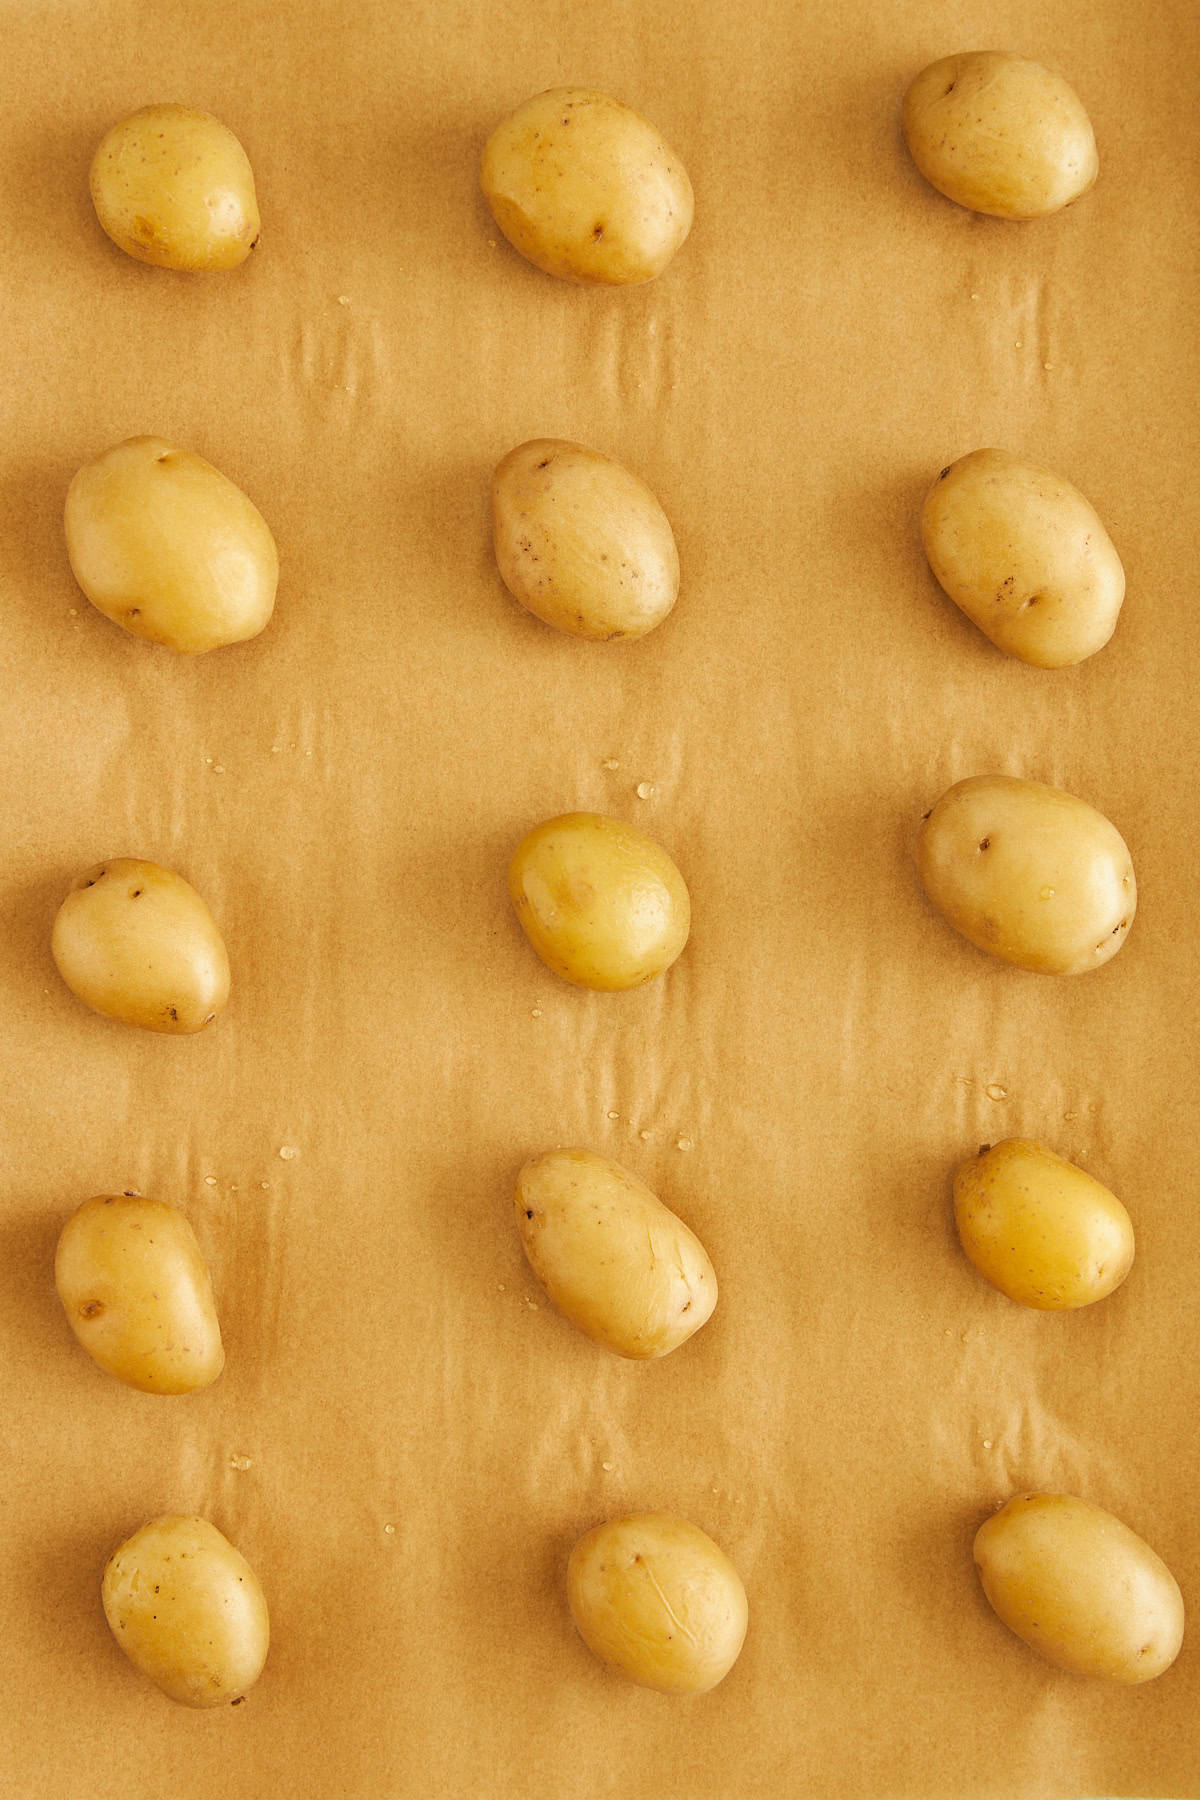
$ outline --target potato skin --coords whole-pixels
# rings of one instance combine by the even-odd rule
[[[1067,82],[1038,63],[999,52],[969,52],[946,56],[923,70],[910,85],[903,104],[903,130],[914,161],[925,178],[946,197],[967,209],[1007,219],[1024,220],[1054,214],[1087,192],[1097,179],[1099,165],[1093,129],[1081,101]]]
[[[194,453],[156,437],[142,435],[115,445],[83,466],[72,479],[65,501],[64,526],[71,568],[80,587],[95,608],[131,634],[190,655],[253,638],[263,630],[273,614],[278,576],[278,553],[268,525],[246,495],[218,469]]]
[[[933,574],[947,594],[999,649],[1047,670],[1074,665],[1105,647],[1114,632],[1125,594],[1123,565],[1097,514],[1081,493],[1057,474],[995,448],[971,452],[940,472],[924,503],[921,520],[922,543]]]
[[[124,1023],[161,1033],[192,1034],[212,1023],[227,1002],[231,975],[224,942],[203,899],[181,876],[155,863],[116,857],[80,874],[55,918],[51,945],[54,961],[67,986],[91,1009]]]
[[[1123,945],[1136,912],[1136,882],[1128,849],[1114,826],[1099,811],[1065,790],[1004,775],[970,777],[949,788],[924,819],[918,838],[915,857],[926,894],[950,924],[979,948],[1023,969],[1050,974],[1078,974],[1105,964]]]
[[[113,125],[98,145],[90,168],[89,187],[99,223],[112,241],[133,258],[155,266],[188,271],[228,270],[243,264],[260,237],[260,220],[252,170],[241,143],[230,129],[209,113],[170,103],[142,108]]]
[[[675,604],[679,582],[679,559],[670,523],[653,493],[620,463],[589,448],[563,440],[537,439],[515,447],[497,466],[492,481],[493,546],[500,573],[511,594],[532,614],[560,631],[591,640],[639,638],[661,623]]]
[[[735,1567],[711,1538],[690,1522],[667,1514],[644,1514],[608,1521],[589,1532],[575,1545],[568,1563],[568,1600],[574,1622],[586,1644],[599,1659],[636,1683],[672,1694],[702,1694],[714,1688],[732,1668],[744,1643],[748,1617],[745,1590]]]
[[[539,94],[526,101],[494,130],[481,156],[481,185],[498,227],[514,248],[544,272],[575,283],[621,285],[646,283],[663,272],[689,233],[693,216],[693,193],[685,168],[657,131],[632,109],[608,95],[580,88],[561,88]]]
[[[238,1699],[258,1680],[269,1648],[269,1616],[260,1584],[248,1562],[210,1521],[197,1517],[164,1515],[149,1521],[113,1552],[102,1577],[102,1600],[106,1619],[119,1646],[139,1670],[177,1702],[195,1708],[210,1708]]]
[[[1088,1501],[1067,1494],[1018,1494],[978,1529],[973,1556],[986,1597],[1004,1624],[1050,1662],[1079,1674],[1104,1677],[1123,1684],[1139,1684],[1161,1675],[1175,1660],[1183,1640],[1184,1604],[1175,1578],[1154,1551],[1115,1516]]]

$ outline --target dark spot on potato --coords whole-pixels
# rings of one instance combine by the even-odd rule
[[[980,841],[978,847],[981,852],[985,852],[989,849],[991,841],[990,837],[986,837]]]
[[[681,1309],[681,1313],[685,1313],[691,1308],[692,1301],[689,1299]]]
[[[957,84],[957,79],[950,81],[950,83],[944,91],[943,97],[948,97],[949,94],[953,92]]]
[[[241,1704],[244,1702],[245,1696],[239,1696],[231,1701],[231,1706],[236,1706]]]
[[[534,1216],[534,1211],[531,1209],[527,1209],[525,1214],[526,1218],[532,1220]]]
[[[100,1315],[105,1310],[102,1302],[98,1300],[90,1300],[82,1304],[78,1309],[80,1316],[91,1319]]]
[[[259,241],[259,236],[256,236],[251,242],[249,247],[251,251],[255,249]]]
[[[211,1012],[205,1017],[204,1024],[206,1025],[212,1022],[216,1016],[215,1012]]]
[[[172,1020],[178,1022],[178,1012],[176,1006],[171,1006],[167,1009],[169,1015]]]
[[[944,480],[949,474],[953,465],[949,465],[941,470],[938,477],[939,481]]]
[[[602,238],[604,234],[605,228],[604,223],[598,222],[594,226],[592,232],[592,236],[594,240],[598,240]]]
[[[545,468],[549,465],[551,459],[547,457],[537,464],[535,467],[539,471]]]
[[[978,1154],[981,1156],[985,1154],[990,1150],[991,1146],[990,1144],[984,1144],[980,1146]]]
[[[144,890],[140,888],[131,891],[131,898],[141,897]]]

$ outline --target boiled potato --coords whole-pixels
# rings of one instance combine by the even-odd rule
[[[263,1592],[249,1563],[212,1523],[201,1517],[165,1515],[149,1521],[113,1553],[103,1573],[102,1592],[104,1612],[115,1639],[134,1665],[175,1701],[202,1709],[238,1700],[259,1678],[269,1647],[269,1617]]]
[[[224,1354],[208,1268],[188,1219],[177,1208],[136,1193],[100,1195],[83,1203],[68,1220],[58,1240],[55,1264],[56,1289],[77,1340],[100,1367],[129,1385],[155,1394],[182,1394],[211,1385],[223,1371]]]
[[[953,1183],[956,1225],[965,1253],[981,1274],[1011,1299],[1040,1310],[1071,1309],[1089,1305],[1111,1294],[1126,1278],[1134,1258],[1134,1234],[1129,1214],[1114,1194],[1080,1168],[1035,1141],[1011,1139],[983,1149],[959,1167]]]
[[[917,846],[917,864],[927,894],[951,925],[978,947],[1024,969],[1053,974],[1078,974],[1105,964],[1123,945],[1136,909],[1136,883],[1128,849],[1113,825],[1097,810],[1067,791],[1004,775],[972,777],[950,787],[924,819]]]
[[[74,475],[66,498],[64,524],[71,567],[81,589],[97,609],[128,632],[185,653],[199,653],[252,638],[264,629],[274,610],[279,558],[270,530],[254,505],[234,483],[200,456],[155,437],[136,437],[116,445],[86,464]]]
[[[632,826],[601,814],[573,813],[549,819],[529,833],[513,855],[509,873],[509,892],[519,920],[536,952],[553,971],[575,985],[610,991],[634,988],[662,973],[681,954],[690,930],[690,899],[681,874],[665,850]]]
[[[697,1237],[635,1175],[615,1162],[585,1149],[550,1151],[526,1163],[517,1176],[515,1215],[526,1258],[553,1303],[581,1332],[623,1356],[636,1359],[657,1358],[680,1346],[709,1319],[717,1300],[717,1283],[709,1257]]]
[[[943,470],[925,500],[921,521],[922,542],[932,571],[946,593],[998,648],[1035,666],[1049,669],[1073,665],[1101,649],[1113,634],[1126,590],[1122,564],[1097,514],[1081,493],[1055,473],[994,448],[972,452]]]
[[[1018,1494],[980,1527],[974,1542],[974,1558],[986,1597],[1003,1623],[1051,1662],[1080,1674],[1102,1676],[1128,1685],[1144,1682],[1164,1673],[1180,1651],[1184,1626],[1184,1605],[1176,1580],[1154,1551],[1115,1516],[1082,1498],[1063,1494]]]
[[[661,623],[675,604],[679,580],[678,554],[669,521],[652,492],[619,463],[589,448],[561,440],[539,439],[517,446],[497,465],[492,484],[494,552],[503,581],[516,599],[538,618],[564,632],[587,639],[639,638]]]
[[[153,105],[138,110],[110,128],[95,151],[90,173],[91,195],[101,227],[118,247],[141,262],[172,269],[194,271],[225,270],[241,265],[259,240],[260,222],[252,170],[241,144],[229,128],[210,114],[179,105]]]
[[[693,191],[683,164],[653,127],[627,106],[605,94],[565,87],[533,96],[497,127],[482,155],[481,185],[497,224],[510,243],[538,268],[572,282],[622,285],[646,283],[664,270],[689,233],[693,215]]]
[[[568,1600],[574,1622],[586,1644],[602,1662],[638,1683],[668,1693],[701,1694],[716,1686],[730,1670],[741,1651],[747,1627],[747,1602],[744,1587],[734,1566],[712,1539],[690,1522],[667,1514],[644,1514],[608,1521],[588,1532],[574,1547],[568,1563]]]
[[[204,901],[181,876],[153,862],[117,857],[80,874],[56,916],[52,936],[52,954],[63,980],[85,1004],[108,1017],[153,1031],[176,1034],[196,1033],[214,1020],[229,998],[230,972],[225,945]]]
[[[1088,191],[1097,180],[1098,158],[1092,126],[1080,100],[1066,81],[1036,62],[994,51],[950,55],[925,68],[910,85],[903,106],[903,129],[917,168],[936,189],[965,208],[1007,219],[1029,219],[1055,213]]]

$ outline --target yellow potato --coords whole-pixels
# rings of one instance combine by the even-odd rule
[[[956,1226],[965,1253],[982,1275],[1014,1301],[1042,1310],[1074,1309],[1102,1300],[1124,1281],[1134,1260],[1134,1229],[1125,1207],[1104,1185],[1042,1144],[1014,1138],[983,1149],[959,1167],[953,1183]]]
[[[211,1023],[227,1003],[231,974],[223,940],[203,900],[181,876],[152,862],[117,857],[95,867],[78,877],[54,920],[51,951],[65,983],[87,1005],[106,1016],[153,1031],[175,1034],[195,1033]]]
[[[270,1645],[266,1600],[253,1570],[236,1548],[207,1519],[167,1514],[147,1523],[112,1554],[101,1580],[104,1612],[115,1639],[134,1665],[175,1701],[202,1709],[237,1700],[258,1680]]]
[[[689,233],[693,215],[693,191],[683,164],[653,127],[627,106],[605,94],[567,87],[535,95],[496,128],[482,152],[481,185],[500,231],[522,255],[546,272],[577,283],[645,284],[664,270]]]
[[[587,639],[639,638],[661,623],[675,604],[679,580],[678,555],[670,523],[653,493],[619,463],[589,448],[561,440],[537,439],[514,448],[496,467],[492,487],[494,553],[503,580],[516,599],[538,618],[564,632]]]
[[[95,608],[128,632],[185,653],[199,653],[252,638],[262,631],[273,613],[278,575],[278,554],[269,527],[247,496],[221,472],[198,455],[154,437],[136,437],[116,445],[83,466],[71,480],[63,519],[69,556],[76,581]]]
[[[515,1201],[516,1219],[526,1257],[553,1304],[584,1334],[623,1356],[636,1359],[659,1358],[681,1345],[709,1319],[717,1300],[716,1276],[704,1247],[690,1229],[632,1173],[613,1161],[588,1150],[550,1151],[526,1163],[518,1174]]]
[[[690,898],[682,877],[667,852],[635,828],[601,814],[573,813],[549,819],[529,833],[515,851],[509,870],[509,892],[519,920],[536,952],[553,971],[575,985],[610,991],[634,988],[662,973],[681,954],[690,930]]]
[[[1176,1658],[1183,1638],[1184,1604],[1174,1576],[1151,1548],[1116,1517],[1088,1501],[1067,1494],[1018,1494],[981,1526],[975,1538],[974,1557],[986,1597],[1004,1624],[1049,1661],[1080,1674],[1105,1677],[1126,1684],[1142,1683],[1162,1674]]]
[[[77,1340],[100,1367],[134,1388],[157,1394],[182,1394],[211,1385],[223,1371],[224,1354],[208,1268],[188,1219],[174,1207],[140,1194],[102,1195],[84,1202],[66,1223],[58,1241],[55,1264],[56,1289]]]
[[[1113,634],[1126,590],[1122,564],[1097,514],[1081,493],[1055,473],[994,448],[972,452],[942,471],[925,500],[921,522],[922,541],[932,570],[941,587],[996,646],[1036,667],[1057,668],[1076,664],[1105,646]]]
[[[917,845],[917,864],[927,895],[951,925],[978,947],[1024,969],[1053,974],[1078,974],[1105,964],[1123,944],[1136,910],[1136,883],[1128,849],[1114,826],[1097,810],[1067,791],[1003,775],[972,777],[952,786],[925,817]]]
[[[179,270],[200,271],[231,269],[241,264],[259,240],[260,222],[252,170],[241,144],[230,129],[210,114],[178,105],[154,105],[136,111],[109,129],[95,152],[90,171],[90,190],[99,222],[114,244],[141,262]]]
[[[715,1687],[731,1669],[741,1650],[748,1625],[745,1589],[734,1566],[712,1539],[688,1521],[665,1514],[644,1514],[605,1522],[585,1535],[574,1547],[568,1563],[568,1600],[574,1622],[586,1644],[601,1661],[637,1683],[669,1693],[701,1694]]]
[[[972,52],[948,56],[921,71],[904,97],[903,129],[917,168],[936,189],[965,208],[1007,219],[1029,219],[1054,213],[1086,193],[1097,181],[1098,159],[1092,126],[1080,100],[1067,82],[1036,62],[997,52]]]

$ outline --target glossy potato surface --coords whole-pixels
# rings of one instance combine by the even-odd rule
[[[100,225],[117,246],[141,262],[177,270],[198,271],[227,270],[242,264],[259,239],[260,221],[252,170],[241,143],[228,127],[207,112],[170,104],[144,107],[116,123],[103,137],[91,162],[90,191]]]

